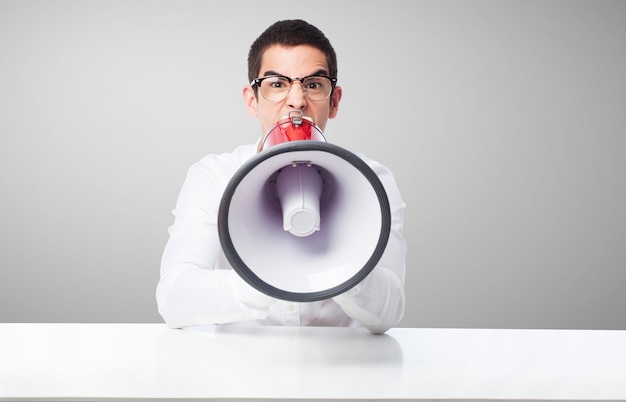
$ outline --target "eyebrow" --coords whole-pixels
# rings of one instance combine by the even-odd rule
[[[305,76],[305,77],[321,75],[329,76],[328,71],[324,69],[320,69],[318,70],[312,74]],[[285,75],[272,70],[269,70],[264,72],[263,76],[277,76],[275,75],[281,76],[288,77]]]

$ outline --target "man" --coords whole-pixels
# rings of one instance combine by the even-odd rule
[[[238,276],[226,260],[220,245],[217,228],[218,209],[224,189],[235,172],[257,152],[260,143],[238,146],[232,153],[207,156],[190,168],[177,202],[174,225],[169,229],[170,237],[163,255],[160,281],[157,288],[157,299],[160,313],[170,327],[178,328],[195,325],[233,323],[268,325],[363,326],[373,333],[380,334],[397,324],[402,317],[405,303],[404,287],[406,244],[402,234],[404,205],[392,175],[387,169],[376,162],[363,158],[378,175],[388,195],[392,214],[391,232],[387,246],[378,264],[368,276],[353,288],[331,299],[305,303],[297,303],[274,299],[254,289]],[[248,58],[249,84],[242,91],[249,116],[260,119],[261,135],[266,133],[280,120],[294,110],[311,119],[323,131],[328,120],[336,117],[343,89],[336,85],[337,69],[336,55],[329,41],[319,29],[301,20],[288,20],[274,23],[252,44]],[[283,87],[280,96],[270,91]]]

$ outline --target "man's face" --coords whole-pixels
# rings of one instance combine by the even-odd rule
[[[337,85],[330,98],[320,101],[313,101],[305,97],[300,81],[292,82],[291,90],[284,100],[277,102],[271,102],[267,100],[257,91],[258,97],[255,97],[253,88],[247,85],[243,91],[244,100],[250,116],[259,118],[261,126],[262,134],[266,133],[282,118],[288,116],[290,111],[296,110],[301,111],[303,115],[312,118],[315,124],[323,131],[326,125],[327,120],[336,116],[342,91]],[[259,76],[278,74],[293,78],[297,77],[301,78],[316,74],[329,74],[326,57],[322,51],[307,45],[292,47],[285,47],[276,45],[267,49],[263,54]]]

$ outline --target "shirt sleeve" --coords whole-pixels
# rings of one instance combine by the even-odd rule
[[[349,316],[364,326],[371,332],[375,334],[382,334],[397,324],[403,318],[405,303],[405,285],[406,257],[407,247],[403,232],[405,204],[402,200],[401,195],[391,171],[379,163],[369,160],[362,156],[374,170],[381,181],[389,199],[391,216],[391,228],[387,245],[378,263],[368,276],[353,288],[333,298]]]
[[[269,307],[273,300],[257,291],[243,281],[227,262],[221,250],[217,227],[218,208],[225,188],[234,173],[254,152],[254,147],[249,145],[249,149],[240,147],[233,154],[210,155],[190,168],[178,198],[174,212],[175,222],[169,229],[169,238],[162,257],[160,279],[157,288],[157,300],[159,311],[168,326],[177,328],[194,325],[223,323],[236,321],[262,319],[267,316]]]

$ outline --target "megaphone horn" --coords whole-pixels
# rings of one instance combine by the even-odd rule
[[[331,298],[352,288],[366,277],[379,261],[388,241],[391,224],[391,216],[388,198],[380,179],[364,160],[344,148],[322,141],[297,140],[275,145],[255,155],[236,172],[225,189],[218,212],[218,232],[224,254],[236,272],[250,285],[269,296],[288,301],[307,302]]]

